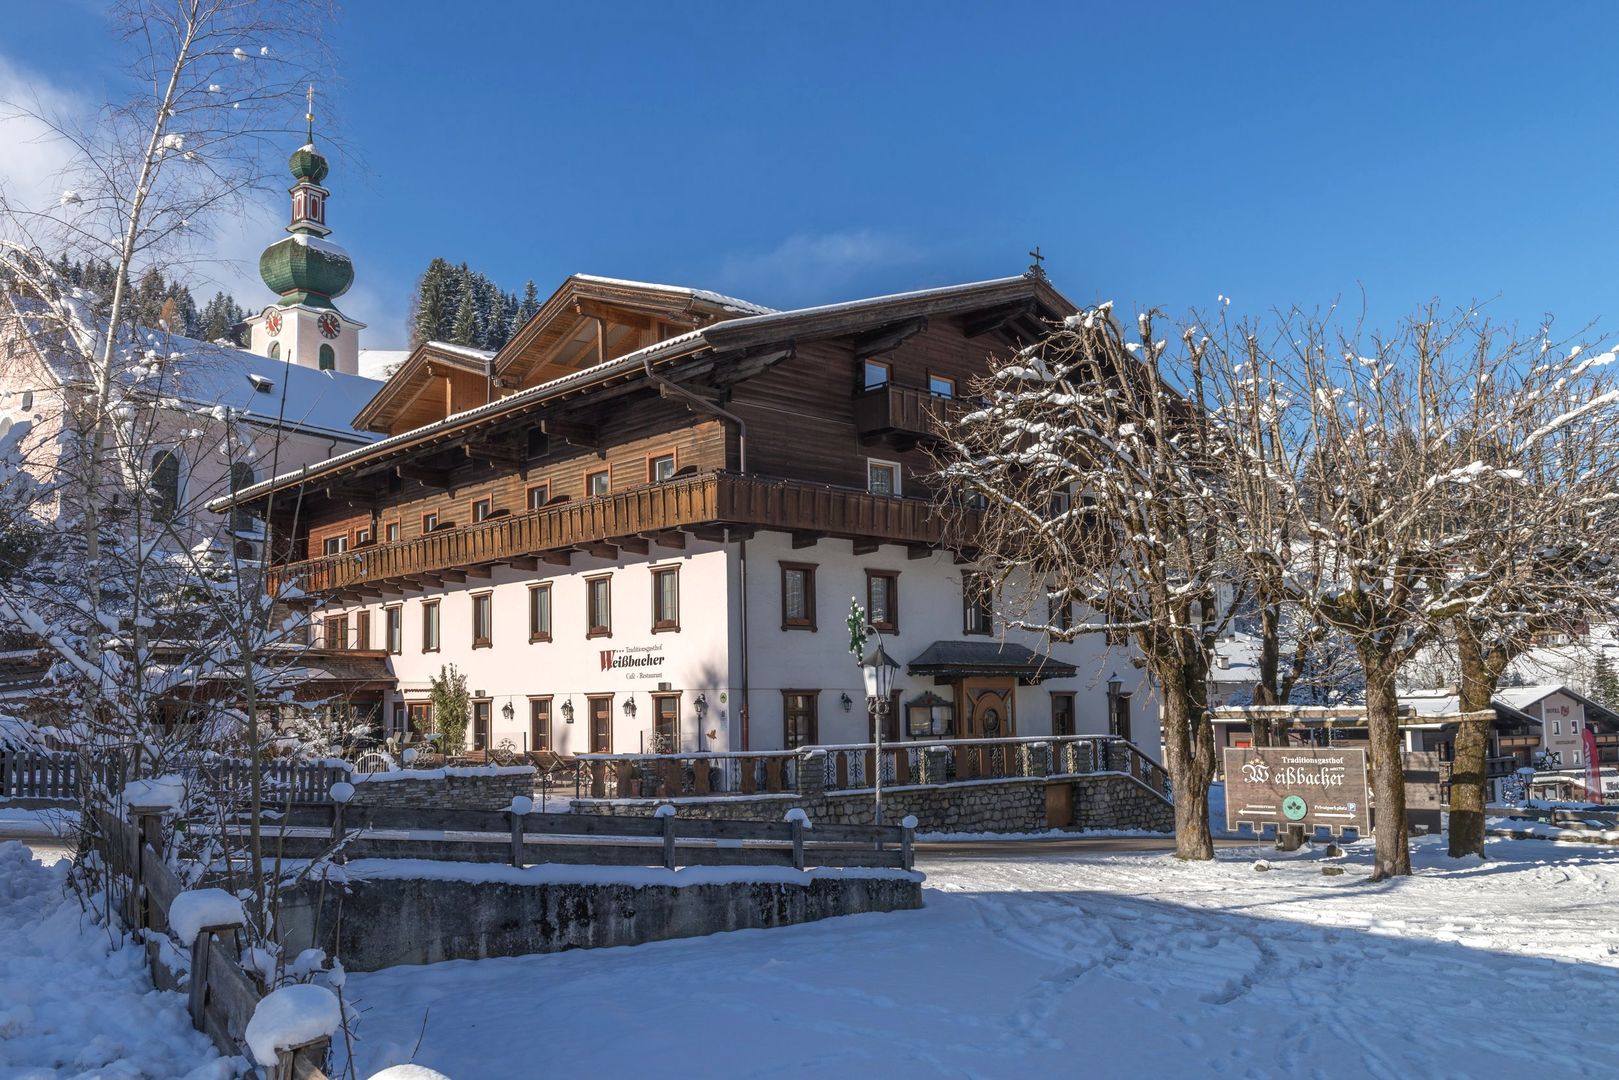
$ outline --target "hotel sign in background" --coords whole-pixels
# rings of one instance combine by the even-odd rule
[[[1258,833],[1268,826],[1300,826],[1310,831],[1322,826],[1336,832],[1352,828],[1364,836],[1371,831],[1366,755],[1363,749],[1300,747],[1225,748],[1224,752],[1226,827],[1230,832],[1245,824]]]

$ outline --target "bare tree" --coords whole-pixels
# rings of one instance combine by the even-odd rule
[[[1093,632],[1134,639],[1161,695],[1166,763],[1173,784],[1178,858],[1204,860],[1214,857],[1206,800],[1216,763],[1206,695],[1214,645],[1245,598],[1240,554],[1231,545],[1230,509],[1221,474],[1229,448],[1217,429],[1201,352],[1185,338],[1173,354],[1153,334],[1155,313],[1142,314],[1131,342],[1104,306],[1072,317],[1043,341],[996,365],[976,389],[987,403],[955,423],[940,467],[955,506],[983,508],[973,525],[987,584],[998,588],[1010,628],[1034,630],[1058,641]],[[1090,614],[1070,623],[1051,614],[1075,602]]]

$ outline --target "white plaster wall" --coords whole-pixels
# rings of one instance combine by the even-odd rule
[[[402,653],[388,657],[401,691],[386,702],[384,716],[391,718],[393,702],[427,701],[430,679],[451,663],[467,676],[469,691],[492,700],[492,741],[510,740],[519,750],[527,745],[530,695],[552,695],[552,749],[568,754],[589,752],[588,696],[613,694],[614,752],[632,753],[651,748],[654,713],[651,695],[664,681],[681,694],[682,750],[709,748],[706,736],[700,739],[694,703],[701,692],[710,704],[703,728],[724,729],[719,716],[726,710],[728,593],[726,554],[719,546],[692,539],[686,551],[653,548],[653,558],[620,565],[578,554],[568,568],[546,565],[533,573],[500,566],[488,580],[472,578],[424,598],[440,600],[440,652],[422,652],[423,596],[370,604],[372,648],[387,648],[384,607],[399,602],[403,612]],[[652,633],[652,567],[680,567],[680,630]],[[612,572],[612,636],[587,638],[586,577]],[[529,642],[529,585],[543,581],[552,582],[552,641]],[[493,595],[491,648],[472,648],[472,595],[488,590]],[[603,669],[601,652],[650,649],[662,654],[658,666]],[[571,699],[576,713],[573,725],[564,723],[561,705]],[[507,723],[500,711],[509,701],[515,716]],[[633,719],[622,708],[630,697],[637,707]],[[351,635],[357,607],[347,608]]]
[[[823,539],[812,547],[793,548],[787,534],[761,532],[748,542],[748,576],[750,667],[750,747],[757,750],[783,746],[783,689],[819,689],[818,720],[821,743],[869,742],[862,673],[848,650],[847,620],[851,597],[865,605],[866,569],[898,571],[898,633],[883,635],[885,648],[901,665],[896,680],[902,703],[928,690],[950,698],[951,688],[906,673],[905,665],[936,640],[998,641],[963,634],[961,571],[949,554],[936,552],[925,559],[910,560],[903,546],[886,545],[873,554],[856,556],[848,540]],[[1157,704],[1125,647],[1108,648],[1101,634],[1052,644],[1051,656],[1076,665],[1077,677],[1017,687],[1014,705],[1017,735],[1051,734],[1050,696],[1055,690],[1075,693],[1076,733],[1107,732],[1106,683],[1114,672],[1132,698],[1133,740],[1155,758],[1161,742]],[[780,567],[781,561],[816,564],[816,631],[781,629]],[[1007,638],[1039,651],[1046,649],[1043,636],[1010,633]],[[854,705],[845,713],[839,698],[846,692]]]
[[[1564,767],[1574,767],[1584,764],[1583,728],[1584,722],[1584,709],[1582,703],[1562,693],[1552,693],[1538,703],[1542,722],[1544,750],[1559,754]],[[1554,721],[1560,729],[1560,734],[1553,734]]]

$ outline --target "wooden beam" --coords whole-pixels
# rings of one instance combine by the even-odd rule
[[[917,560],[929,558],[933,553],[934,548],[924,545],[911,545],[907,547],[907,558],[911,560]]]
[[[526,447],[520,446],[508,441],[488,439],[470,439],[464,445],[464,450],[468,457],[474,459],[515,468],[524,464],[527,458]]]
[[[656,321],[652,315],[630,311],[595,300],[581,299],[575,302],[574,309],[577,314],[608,322],[630,327],[639,330],[654,330]]]
[[[963,320],[963,336],[970,339],[998,329],[1022,317],[1033,314],[1036,309],[1035,299],[1030,299],[988,310]]]
[[[857,362],[888,352],[910,338],[925,331],[928,325],[928,318],[923,315],[858,336],[853,342],[854,357]]]
[[[377,484],[365,485],[341,482],[328,485],[324,490],[325,495],[331,500],[375,506],[377,493]]]
[[[616,559],[619,554],[618,548],[611,544],[603,542],[596,542],[582,545],[583,549],[589,554],[595,557],[608,560]]]
[[[432,467],[410,463],[404,463],[396,466],[395,472],[403,480],[414,480],[428,486],[448,490],[451,486],[449,469]]]
[[[756,529],[749,527],[739,527],[733,526],[728,529],[718,526],[700,526],[687,529],[693,536],[712,542],[721,543],[729,541],[733,542],[750,539],[755,535]]]
[[[649,551],[648,541],[639,537],[623,537],[614,541],[622,550],[641,555],[647,555]]]
[[[875,541],[855,540],[852,545],[852,551],[854,555],[863,555],[872,554],[878,551],[881,545]]]
[[[467,581],[467,574],[460,570],[443,570],[436,573],[444,582],[461,583]]]
[[[641,536],[662,547],[674,549],[684,549],[687,545],[687,539],[685,534],[677,530],[642,533]]]
[[[481,565],[467,565],[462,568],[465,572],[467,576],[482,579],[487,579],[491,577],[492,571],[491,566]]]
[[[541,430],[547,435],[558,438],[572,445],[593,449],[600,449],[600,440],[599,431],[595,425],[556,418],[543,418],[540,423]]]
[[[529,556],[514,556],[502,560],[511,568],[524,571],[534,571],[538,569],[539,562],[537,558]]]
[[[824,534],[812,532],[793,532],[791,536],[791,545],[793,549],[800,549],[814,547]]]
[[[559,550],[544,552],[539,556],[541,560],[548,564],[566,567],[571,564],[572,549],[559,549]]]

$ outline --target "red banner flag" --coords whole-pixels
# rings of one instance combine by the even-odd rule
[[[1604,803],[1598,749],[1593,727],[1585,726],[1583,732],[1583,739],[1586,762],[1586,782],[1589,800],[1596,803]]]

